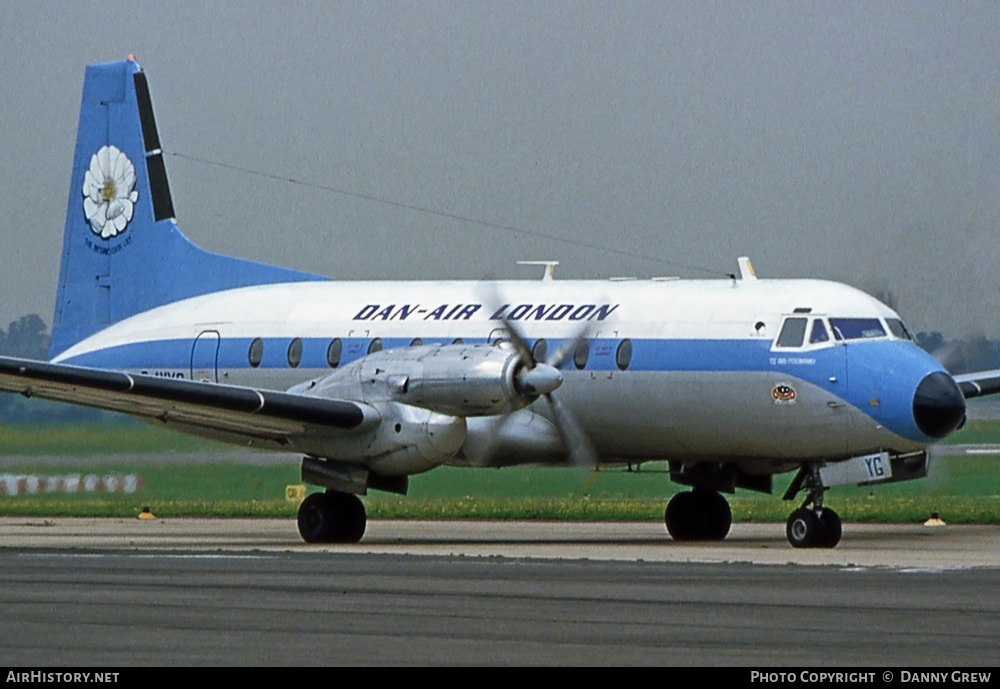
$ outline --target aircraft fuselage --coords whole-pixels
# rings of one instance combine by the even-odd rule
[[[587,430],[603,461],[664,459],[740,461],[749,473],[775,473],[802,459],[835,460],[883,449],[898,453],[921,449],[935,441],[914,418],[914,395],[922,380],[943,368],[898,331],[898,314],[871,297],[843,284],[812,280],[664,280],[596,281],[550,281],[481,282],[305,282],[240,288],[187,299],[135,315],[94,334],[55,358],[56,362],[281,390],[321,377],[371,353],[422,345],[490,342],[505,336],[505,320],[522,331],[531,344],[552,352],[582,335],[586,344],[562,366],[564,381],[558,395]],[[797,321],[802,337],[781,339],[789,321]],[[839,333],[842,321],[869,332]],[[545,405],[536,402],[535,411],[547,416]]]

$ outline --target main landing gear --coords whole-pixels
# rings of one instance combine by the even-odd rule
[[[790,501],[801,490],[805,490],[808,495],[802,506],[791,514],[786,525],[786,536],[789,543],[795,548],[833,548],[839,543],[842,533],[840,516],[832,509],[823,507],[823,496],[826,489],[822,483],[818,466],[804,466],[794,480],[784,497]],[[726,500],[719,492],[706,487],[697,487],[690,491],[676,494],[668,503],[665,514],[665,522],[667,530],[673,539],[679,541],[722,541],[730,530],[732,519],[730,508]]]
[[[665,514],[665,522],[667,530],[673,539],[679,541],[716,541],[723,540],[729,532],[732,521],[731,511],[727,501],[720,493],[709,489],[695,488],[693,491],[678,493],[668,503]]]
[[[838,514],[832,509],[823,507],[823,496],[826,489],[823,485],[817,467],[803,467],[786,494],[786,499],[793,497],[798,488],[804,486],[808,492],[808,496],[802,506],[790,515],[786,524],[786,538],[792,546],[798,548],[833,548],[839,543],[842,533],[842,525]]]
[[[356,495],[330,490],[324,493],[313,493],[306,498],[300,506],[297,519],[299,532],[304,541],[311,543],[358,543],[366,530],[366,513],[362,502]]]

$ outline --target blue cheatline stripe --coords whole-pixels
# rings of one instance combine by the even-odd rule
[[[743,371],[770,370],[768,343],[736,340],[632,340],[633,349],[628,371]],[[103,368],[185,368],[189,367],[193,339],[151,341],[115,346],[72,357],[64,363]],[[220,368],[234,369],[249,368],[248,354],[253,338],[223,338],[219,344],[218,364]],[[591,339],[586,370],[617,371],[616,354],[621,339]],[[289,369],[286,353],[294,337],[261,337],[264,344],[260,368]],[[326,357],[332,338],[302,338],[301,368],[328,368]],[[343,349],[341,365],[365,356],[373,338],[342,337]],[[413,338],[380,338],[384,349],[408,347]],[[569,340],[547,339],[549,354],[553,353]],[[422,338],[424,344],[449,344],[453,338]],[[462,338],[468,344],[484,343],[486,338]],[[569,369],[574,365],[568,361],[563,367]]]
[[[910,342],[881,340],[815,350],[772,352],[768,341],[746,340],[669,340],[633,339],[629,373],[682,371],[733,372],[772,372],[786,377],[790,381],[806,381],[846,400],[869,416],[873,421],[904,437],[929,442],[916,426],[912,417],[912,399],[915,388],[927,373],[942,369],[933,359]],[[192,339],[143,342],[107,348],[72,358],[64,363],[93,367],[138,370],[171,369],[186,372],[191,365]],[[217,361],[220,370],[250,370],[248,355],[253,338],[221,338]],[[619,372],[615,357],[621,339],[591,339],[589,357],[585,370],[597,372]],[[266,370],[291,370],[286,356],[292,337],[263,338],[263,355],[259,368]],[[330,370],[326,358],[331,338],[303,338],[300,369]],[[341,367],[366,355],[373,338],[342,338]],[[413,338],[382,338],[383,349],[408,347]],[[451,338],[424,338],[424,344],[450,344]],[[548,350],[552,353],[568,340],[549,339]],[[464,338],[469,345],[486,341],[482,338]],[[573,370],[571,360],[563,368]]]

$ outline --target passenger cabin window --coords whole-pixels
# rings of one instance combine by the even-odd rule
[[[776,347],[801,347],[803,343],[808,319],[795,317],[786,319],[776,342]]]
[[[831,318],[830,323],[838,339],[854,340],[886,337],[886,332],[880,320],[876,318]]]
[[[829,341],[829,335],[826,327],[823,321],[818,319],[813,322],[813,324],[809,340],[812,345]]]
[[[575,367],[582,370],[587,364],[589,357],[589,353],[590,345],[589,341],[585,339],[581,339],[577,344],[574,351],[573,358]]]
[[[290,367],[295,368],[300,364],[302,355],[302,341],[300,338],[296,338],[291,341],[287,351],[287,360]]]
[[[899,339],[912,340],[912,337],[905,326],[900,319],[888,318],[886,321],[892,334]]]
[[[545,363],[547,356],[547,343],[545,339],[537,339],[531,350],[533,360],[537,363]]]
[[[255,338],[251,343],[248,353],[248,360],[251,367],[256,369],[261,364],[263,353],[263,342],[261,338]]]
[[[619,345],[616,352],[616,363],[619,369],[623,371],[627,369],[630,363],[632,352],[632,344],[630,339],[624,339]]]
[[[333,339],[328,347],[327,354],[327,363],[332,368],[338,367],[341,361],[342,355],[342,350],[343,346],[340,338]]]

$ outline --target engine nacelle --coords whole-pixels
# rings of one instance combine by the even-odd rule
[[[443,414],[428,409],[392,402],[381,402],[370,407],[372,422],[369,426],[356,432],[342,433],[307,432],[292,439],[291,449],[316,457],[328,459],[346,466],[364,466],[378,474],[388,477],[405,476],[421,473],[451,460],[464,445],[467,435],[466,418]]]
[[[382,351],[364,357],[324,377],[295,386],[289,392],[338,399],[352,399],[375,405],[380,402],[393,401],[457,417],[505,415],[528,405],[540,396],[557,388],[562,381],[561,373],[544,363],[529,367],[514,348],[508,345],[464,345],[429,345]]]

